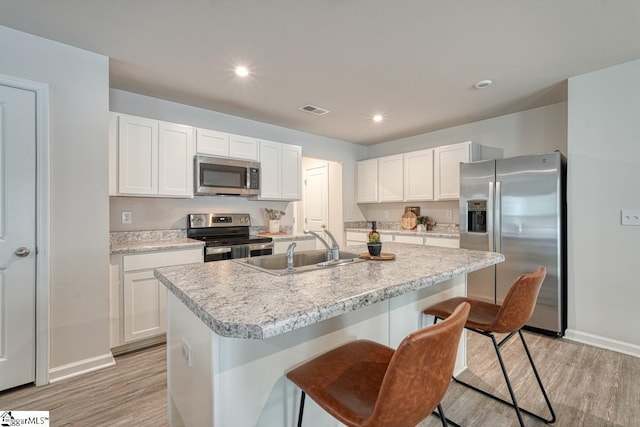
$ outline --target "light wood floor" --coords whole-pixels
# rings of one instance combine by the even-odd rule
[[[143,351],[117,356],[117,366],[42,387],[28,386],[0,393],[0,410],[49,410],[53,426],[167,426],[166,364],[164,346],[160,345]],[[558,416],[557,426],[620,426],[631,427],[640,425],[640,359],[564,340],[526,333],[530,348]],[[511,408],[487,398],[458,384],[452,383],[443,402],[448,417],[464,426],[518,426],[515,413]],[[508,394],[489,339],[468,332],[469,369],[464,375],[465,380],[496,391],[508,400]],[[534,376],[529,373],[525,353],[515,336],[502,350],[519,400],[523,407],[546,415],[544,402],[538,392]],[[439,419],[430,416],[421,426],[440,426]],[[540,426],[546,424],[525,415],[525,423],[529,426]]]

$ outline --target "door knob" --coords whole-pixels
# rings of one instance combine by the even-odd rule
[[[15,254],[16,255],[19,257],[25,257],[29,255],[30,254],[30,250],[28,248],[24,247],[19,247],[21,248],[16,249]]]

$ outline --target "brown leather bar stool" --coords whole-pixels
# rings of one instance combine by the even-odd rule
[[[331,415],[349,427],[363,426],[378,427],[413,427],[426,417],[437,407],[441,410],[440,402],[451,381],[459,339],[469,312],[469,304],[460,304],[444,322],[414,332],[405,337],[396,350],[380,344],[366,340],[353,341],[319,356],[289,372],[286,376],[302,390],[298,422],[301,427],[306,394]],[[446,426],[444,413],[440,412],[442,423]]]
[[[539,292],[546,275],[546,269],[541,266],[534,273],[520,275],[512,285],[502,304],[498,305],[463,297],[456,297],[443,301],[424,310],[424,314],[436,316],[434,320],[447,318],[460,303],[467,302],[472,306],[465,328],[488,337],[492,340],[512,401],[511,403],[454,377],[455,381],[473,389],[487,396],[514,407],[520,424],[524,426],[521,411],[547,423],[552,423],[556,422],[556,416],[537,370],[521,329],[529,320],[533,313]],[[519,335],[527,356],[551,415],[551,419],[546,419],[525,409],[519,407],[500,352],[500,347],[517,333]],[[494,333],[509,333],[506,337],[498,343]]]

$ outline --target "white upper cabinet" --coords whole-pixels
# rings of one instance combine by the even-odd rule
[[[433,183],[434,179],[433,168],[433,149],[427,149],[404,154],[404,201],[426,201],[434,199],[434,187]]]
[[[191,127],[184,126],[163,122],[159,122],[159,142],[158,157],[159,161],[158,172],[158,194],[164,196],[176,196],[193,197],[193,164],[194,154],[193,131]]]
[[[229,157],[229,148],[230,150],[229,141],[229,134],[213,130],[199,128],[196,131],[196,150],[198,154],[225,157]]]
[[[281,171],[282,169],[282,148],[280,143],[260,140],[260,199],[271,199],[276,200],[281,197],[282,177]]]
[[[150,119],[125,115],[119,115],[118,120],[118,193],[134,195],[158,195],[158,121]]]
[[[259,160],[259,144],[258,139],[237,135],[229,134],[229,157],[255,161]]]
[[[403,183],[404,179],[403,168],[403,154],[378,158],[378,201],[382,202],[403,201],[404,196]]]
[[[466,142],[450,145],[361,161],[357,162],[357,203],[371,203],[380,202],[446,200],[459,199],[459,163],[502,158],[502,149]]]
[[[471,141],[435,148],[435,172],[434,176],[435,190],[435,200],[459,199],[459,164],[463,162],[466,163],[471,161]]]
[[[302,150],[300,146],[279,143],[270,141],[260,140],[259,142],[260,154],[259,158],[260,162],[260,191],[259,200],[301,200],[301,158]]]
[[[193,129],[187,126],[182,126],[150,119],[121,114],[117,114],[117,124],[115,133],[117,134],[117,194],[122,195],[176,197],[193,197],[193,158],[194,152]]]
[[[302,148],[298,146],[286,144],[282,144],[282,198],[286,200],[301,200],[301,185],[302,181],[301,172],[301,162]]]
[[[361,203],[378,202],[378,159],[371,159],[357,162],[357,203]]]

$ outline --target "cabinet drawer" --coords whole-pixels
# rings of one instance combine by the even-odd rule
[[[415,244],[422,245],[424,240],[423,237],[413,236],[398,235],[396,236],[395,237],[395,242],[402,243]]]
[[[459,239],[449,238],[441,238],[427,237],[425,240],[425,245],[429,245],[433,246],[453,248],[459,248]]]
[[[192,249],[176,251],[163,251],[152,253],[148,253],[123,256],[123,270],[126,271],[149,269],[177,265],[203,262],[203,250],[199,248],[197,249]]]

